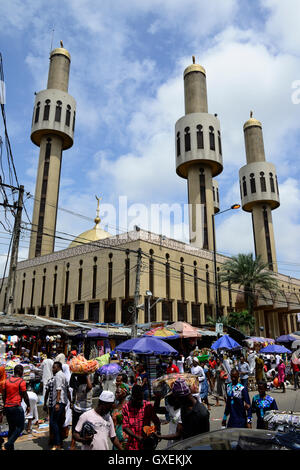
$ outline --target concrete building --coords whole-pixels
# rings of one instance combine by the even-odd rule
[[[52,50],[47,90],[37,94],[32,129],[32,141],[41,146],[29,259],[18,263],[14,307],[15,313],[83,321],[131,324],[136,321],[142,323],[148,320],[148,289],[152,294],[150,315],[151,321],[187,321],[195,325],[204,325],[213,314],[215,301],[212,217],[219,209],[219,193],[217,181],[212,179],[223,170],[220,127],[217,117],[207,113],[206,71],[194,61],[184,72],[184,81],[186,114],[176,124],[176,170],[178,175],[188,180],[188,198],[191,205],[190,230],[191,243],[187,244],[156,234],[137,229],[114,237],[100,227],[99,202],[94,226],[75,238],[67,249],[54,252],[54,242],[61,157],[61,152],[73,144],[75,101],[67,93],[70,57],[66,48]],[[274,190],[270,179],[265,188],[260,185],[261,172],[276,179],[274,166],[265,162],[262,140],[261,125],[251,118],[245,128],[247,164],[240,172],[241,189],[245,178],[248,192],[241,191],[243,208],[253,213],[256,253],[263,255],[275,272],[277,268],[271,216],[271,210],[279,205],[278,189]],[[297,330],[297,314],[300,310],[300,280],[277,273],[281,291],[275,298],[269,293],[260,293],[257,300],[255,319],[257,335],[273,337]],[[237,286],[218,284],[219,311],[224,315],[243,307],[242,295]],[[142,263],[140,280],[139,303],[145,305],[145,310],[139,309],[137,319],[132,318],[129,309],[134,303],[136,284],[136,269],[139,251]],[[267,247],[266,222],[257,212],[264,211],[265,206],[267,212],[270,242]],[[6,292],[5,283],[0,295],[0,310],[5,304]],[[217,253],[217,271],[228,258]],[[48,120],[39,115],[39,106],[43,112],[48,109]],[[257,192],[252,191],[251,180],[255,176]],[[198,206],[203,206],[202,214],[197,218]]]
[[[54,251],[55,236],[62,155],[62,151],[70,148],[73,144],[76,109],[76,103],[73,97],[68,94],[69,73],[71,60],[69,52],[65,48],[61,47],[53,50],[50,55],[50,63],[48,77],[47,89],[36,93],[31,132],[31,139],[33,143],[40,147],[38,170],[35,192],[35,197],[29,253],[29,258],[40,256]]]

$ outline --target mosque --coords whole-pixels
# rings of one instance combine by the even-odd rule
[[[217,177],[223,170],[223,161],[220,122],[217,116],[208,112],[205,68],[194,62],[184,70],[185,113],[175,124],[175,165],[178,176],[187,179],[188,191],[190,244],[138,229],[118,235],[112,235],[102,229],[98,203],[95,225],[74,239],[67,249],[54,251],[62,153],[73,146],[76,112],[76,101],[68,92],[71,57],[62,44],[51,52],[47,88],[36,94],[32,122],[31,141],[40,148],[35,193],[29,256],[27,260],[18,263],[13,312],[61,319],[130,325],[135,321],[130,312],[136,295],[145,309],[138,309],[137,323],[168,321],[187,321],[195,326],[205,325],[209,316],[216,317],[216,304],[220,316],[243,308],[243,295],[236,286],[221,284],[219,280],[220,267],[228,258],[215,252],[214,215],[218,213],[220,200]],[[264,148],[262,125],[252,114],[243,127],[247,164],[240,169],[239,177],[242,209],[251,214],[255,251],[276,275],[281,289],[279,293],[259,292],[255,309],[255,322],[256,334],[271,338],[297,330],[297,314],[300,310],[300,280],[278,273],[272,218],[272,211],[280,205],[276,170],[273,164],[266,161]],[[7,292],[2,288],[0,306],[5,308]],[[140,256],[141,268],[137,291],[137,265]]]

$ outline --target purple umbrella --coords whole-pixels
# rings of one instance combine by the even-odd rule
[[[298,336],[294,334],[286,334],[288,335],[283,335],[276,338],[276,342],[283,343],[287,343],[292,342],[298,339]]]
[[[88,330],[87,337],[90,338],[99,338],[108,337],[108,334],[106,330],[98,328],[94,328],[89,331]]]
[[[283,346],[274,344],[273,345],[269,345],[266,347],[261,349],[260,352],[261,353],[276,353],[280,354],[285,353],[291,353],[291,351]]]
[[[215,350],[220,349],[230,349],[228,350],[235,349],[242,349],[242,346],[233,339],[228,335],[226,334],[221,337],[216,341],[212,344],[211,349]]]
[[[97,373],[101,375],[117,375],[122,371],[122,367],[119,365],[115,363],[111,363],[113,364],[107,364],[103,366],[97,370]]]

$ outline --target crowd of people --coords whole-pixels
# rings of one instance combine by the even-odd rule
[[[14,450],[15,442],[21,434],[32,432],[32,427],[39,424],[38,409],[38,392],[41,393],[43,408],[49,423],[49,444],[53,450],[63,449],[63,443],[71,429],[71,451],[79,448],[93,450],[131,450],[154,449],[160,440],[166,440],[169,447],[175,441],[210,431],[210,411],[212,406],[224,406],[223,427],[252,428],[252,415],[257,415],[257,429],[265,428],[264,418],[266,411],[278,409],[276,401],[270,394],[275,386],[285,394],[287,384],[293,382],[295,391],[299,386],[299,366],[283,355],[263,355],[251,350],[235,353],[196,349],[185,357],[181,354],[177,359],[157,357],[157,377],[175,377],[168,395],[152,394],[150,375],[144,362],[137,363],[131,358],[112,357],[112,361],[119,365],[120,373],[114,376],[102,376],[98,374],[75,374],[70,371],[70,362],[77,352],[75,347],[67,358],[62,353],[54,358],[44,356],[35,378],[23,379],[24,369],[29,359],[25,354],[22,362],[15,367],[12,375],[7,375],[4,366],[0,366],[0,425],[5,415],[8,426],[7,441],[0,437],[0,442],[2,450]],[[199,388],[192,390],[185,379],[187,373],[196,378]],[[257,386],[257,393],[250,401],[249,388],[250,376]],[[168,433],[161,433],[161,426],[169,423]],[[40,382],[37,391],[35,380],[38,375]],[[93,398],[97,398],[97,405],[93,407]]]

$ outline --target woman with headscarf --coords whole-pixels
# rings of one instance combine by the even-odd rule
[[[112,418],[114,423],[116,435],[123,448],[125,449],[128,436],[122,429],[123,419],[122,409],[124,405],[129,394],[129,390],[124,383],[117,386],[115,395],[116,399],[116,404],[115,408],[112,413]],[[113,446],[113,450],[117,450],[117,448]]]
[[[264,380],[264,361],[262,357],[262,355],[261,355],[255,358],[255,374],[257,385],[260,381]]]
[[[62,353],[61,353],[57,355],[55,359],[55,362],[59,362],[63,365],[65,364],[66,360],[65,355]]]

